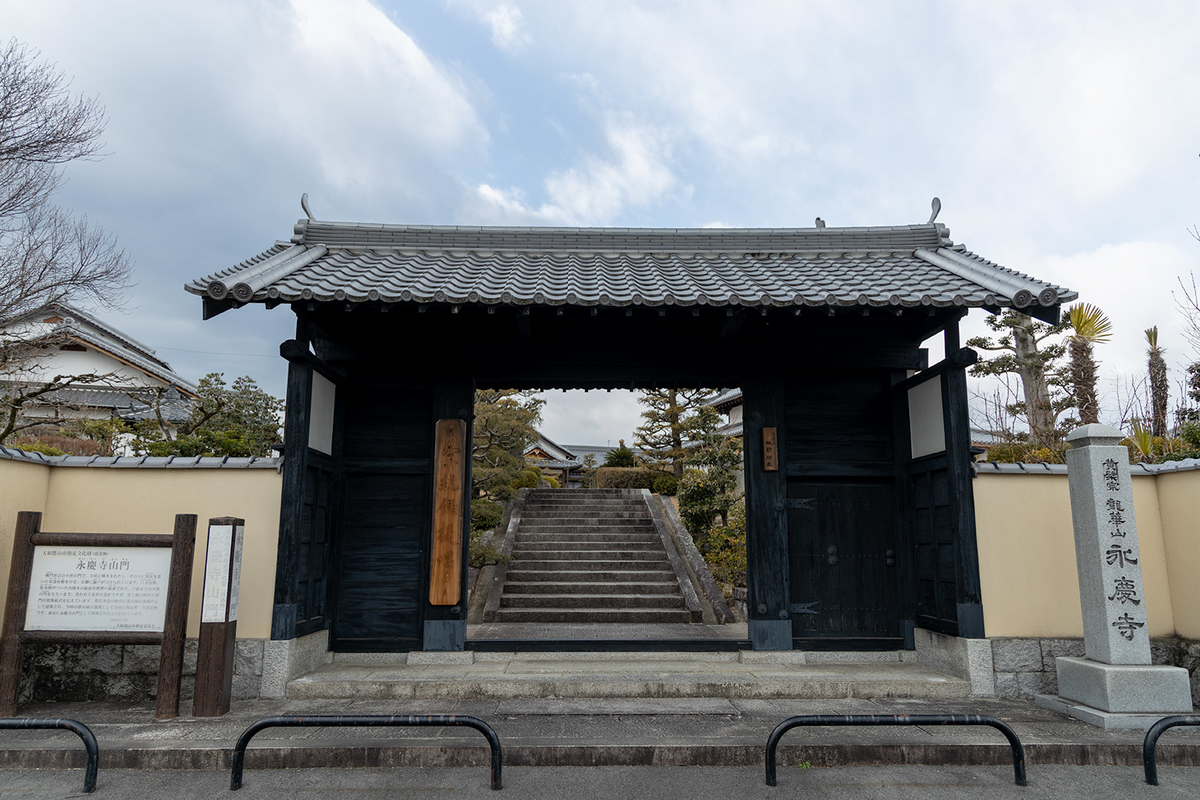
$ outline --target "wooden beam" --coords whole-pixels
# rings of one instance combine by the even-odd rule
[[[717,337],[719,342],[726,343],[732,340],[735,335],[745,322],[748,317],[747,312],[743,311],[734,312],[729,308],[727,317],[722,322]]]
[[[970,348],[959,348],[951,353],[950,357],[892,386],[895,391],[906,391],[935,377],[954,370],[964,370],[977,362],[979,353]]]
[[[290,362],[298,362],[306,364],[314,370],[335,384],[344,384],[347,378],[344,372],[333,367],[313,354],[306,345],[294,339],[290,339],[281,343],[279,350],[281,357]]]
[[[462,594],[460,577],[461,569],[462,531],[465,461],[467,456],[466,423],[463,419],[441,419],[436,422],[435,435],[433,540],[432,545],[429,602],[440,607],[458,605]]]

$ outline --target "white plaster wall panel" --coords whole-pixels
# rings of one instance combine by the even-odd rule
[[[309,447],[325,454],[332,454],[332,443],[336,388],[333,383],[318,373],[312,372],[312,393],[309,436]]]
[[[911,445],[911,453],[914,458],[945,451],[946,446],[942,402],[942,389],[941,376],[938,375],[910,389],[908,393]]]

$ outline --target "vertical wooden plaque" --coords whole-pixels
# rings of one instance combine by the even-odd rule
[[[762,427],[763,447],[763,471],[778,471],[777,428],[773,427]]]
[[[460,585],[463,513],[464,478],[467,454],[466,421],[461,419],[441,419],[435,425],[435,444],[433,530],[430,577],[430,601],[431,605],[450,606],[458,604],[462,594]]]
[[[230,710],[236,646],[236,634],[242,547],[245,521],[239,518],[222,517],[209,520],[208,539],[199,636],[193,714],[197,717],[221,716]]]

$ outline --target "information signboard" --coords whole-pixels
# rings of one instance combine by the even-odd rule
[[[168,548],[124,547],[71,547],[36,545],[34,550],[24,631],[136,631],[162,633],[164,627],[172,551]]]

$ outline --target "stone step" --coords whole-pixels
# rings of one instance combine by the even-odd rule
[[[637,582],[593,581],[568,581],[562,580],[540,581],[528,581],[514,580],[510,578],[505,585],[504,596],[520,594],[526,595],[587,594],[597,595],[614,594],[636,594],[640,595],[679,594],[679,588],[676,582],[659,582],[641,581]]]
[[[604,542],[653,542],[661,544],[661,538],[657,533],[640,532],[601,533],[590,531],[582,533],[541,532],[522,532],[515,538],[519,542],[546,542],[550,541],[599,543]]]
[[[549,570],[586,572],[591,571],[609,572],[619,568],[638,571],[657,569],[667,572],[671,572],[669,561],[663,556],[661,560],[621,558],[617,559],[571,559],[515,558],[509,568],[520,571],[526,570],[543,571]]]
[[[287,683],[288,699],[423,699],[454,700],[536,698],[688,698],[775,699],[902,698],[939,701],[959,700],[969,697],[969,681],[936,672],[914,662],[822,664],[808,665],[796,661],[741,663],[734,654],[539,653],[519,656],[501,653],[435,654],[469,658],[432,669],[423,661],[416,665],[371,663],[358,664],[334,662]],[[760,734],[764,742],[769,726]],[[755,751],[761,759],[761,742]]]
[[[534,510],[537,516],[576,516],[582,513],[596,511],[594,512],[615,518],[650,518],[649,513],[645,506],[635,507],[628,504],[606,504],[526,504],[525,509],[526,514],[530,513],[530,509]]]
[[[543,570],[513,565],[507,569],[506,586],[510,583],[568,582],[576,583],[591,582],[614,582],[625,583],[658,582],[675,577],[669,563],[657,564],[644,561],[644,567],[635,570],[601,569],[587,570],[559,569]]]
[[[683,608],[682,596],[677,593],[648,595],[632,594],[610,594],[606,595],[588,594],[504,594],[499,608],[571,609],[586,609],[606,611],[612,609],[670,609],[675,610]]]
[[[656,550],[664,553],[661,541],[602,541],[598,542],[590,541],[566,541],[560,540],[538,541],[528,541],[520,538],[514,545],[514,552],[526,551],[531,552],[556,551],[579,551],[610,550],[617,547],[624,551],[645,551]]]
[[[522,514],[520,528],[552,526],[556,525],[620,527],[653,525],[650,516],[635,518],[622,518],[594,517],[590,515],[538,516],[530,516]]]
[[[557,534],[570,535],[596,533],[594,534],[641,535],[656,533],[654,527],[648,524],[635,527],[631,526],[583,525],[526,526],[522,524],[518,532],[518,536],[529,534]]]
[[[691,623],[691,614],[685,609],[674,610],[639,607],[604,609],[576,608],[507,608],[502,606],[497,612],[496,622],[631,623]]]

